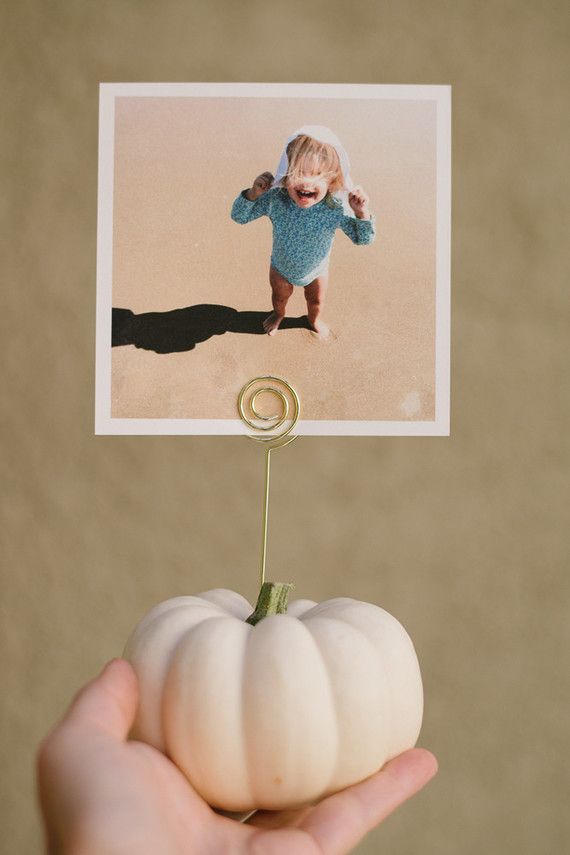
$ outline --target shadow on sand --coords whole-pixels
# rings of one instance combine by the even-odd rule
[[[130,345],[163,354],[193,350],[197,344],[206,341],[213,336],[222,335],[227,332],[257,335],[265,335],[262,324],[270,311],[239,311],[227,306],[212,304],[201,304],[163,312],[150,312],[137,315],[128,309],[112,308],[112,346]],[[299,328],[309,329],[307,316],[295,318],[285,318],[280,325],[279,331],[286,329]]]

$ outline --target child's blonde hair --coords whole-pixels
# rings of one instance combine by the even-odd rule
[[[287,183],[293,183],[306,175],[313,175],[328,180],[328,195],[344,187],[344,179],[338,154],[334,146],[317,140],[307,135],[299,135],[287,145],[288,169],[282,180],[283,187],[287,187]]]

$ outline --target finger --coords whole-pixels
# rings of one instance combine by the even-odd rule
[[[138,685],[135,673],[130,663],[123,659],[114,659],[108,663],[97,677],[81,689],[72,702],[61,724],[70,723],[97,728],[120,740],[126,739],[135,716],[138,700]]]
[[[431,753],[423,749],[411,749],[390,761],[382,770],[364,781],[325,799],[312,810],[297,826],[311,835],[325,855],[339,855],[351,850],[364,836],[400,805],[421,789],[437,773],[437,761]]]

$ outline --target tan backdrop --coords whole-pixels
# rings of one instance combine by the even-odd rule
[[[3,15],[2,217],[4,241],[4,451],[2,462],[4,545],[2,613],[2,847],[12,855],[39,851],[40,832],[34,802],[33,759],[36,745],[77,688],[121,648],[136,619],[160,598],[228,585],[253,598],[256,589],[262,459],[259,449],[240,438],[93,437],[97,115],[98,81],[271,81],[449,83],[454,87],[453,338],[452,437],[436,439],[302,439],[275,458],[269,567],[272,577],[295,577],[298,595],[318,599],[344,594],[380,603],[400,618],[415,640],[425,679],[426,713],[420,741],[440,759],[439,778],[358,846],[358,853],[538,855],[567,851],[570,841],[567,806],[568,693],[568,422],[565,306],[568,298],[567,179],[568,9],[564,2],[360,3],[352,13],[345,2],[233,2],[43,3],[13,3]]]

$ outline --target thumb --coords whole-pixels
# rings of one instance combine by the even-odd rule
[[[119,740],[126,740],[135,716],[138,702],[138,682],[132,666],[124,659],[113,659],[106,665],[98,676],[82,688],[76,695],[63,719],[62,724],[71,724],[103,731]]]

